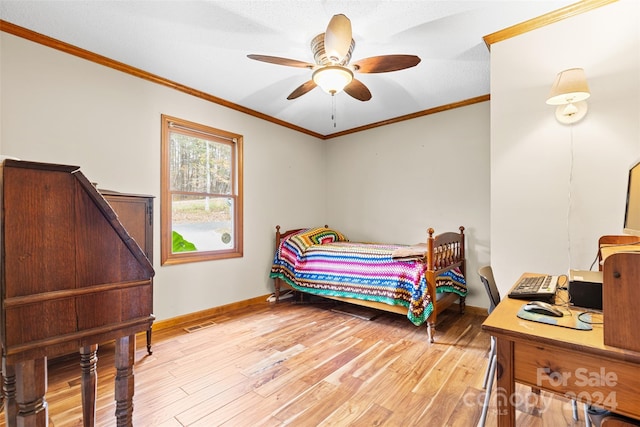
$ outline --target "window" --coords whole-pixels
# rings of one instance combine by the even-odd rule
[[[162,115],[161,190],[161,265],[239,257],[243,255],[242,205],[242,191],[243,137],[239,135],[179,119]]]

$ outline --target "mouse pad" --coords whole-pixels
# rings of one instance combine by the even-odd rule
[[[524,310],[524,304],[517,313],[517,317],[527,320],[558,326],[579,330],[592,330],[592,326],[590,324],[580,321],[575,314],[570,316],[566,314],[562,317],[556,317],[544,315],[527,311]],[[583,315],[587,321],[591,321],[591,316],[587,314]]]

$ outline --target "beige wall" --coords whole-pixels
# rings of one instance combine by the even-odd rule
[[[620,1],[493,45],[491,53],[491,259],[499,286],[504,293],[524,271],[567,274],[569,269],[590,269],[597,252],[597,239],[602,234],[622,234],[628,169],[640,156],[640,4],[635,0]],[[571,67],[584,67],[590,85],[589,112],[582,122],[569,126],[558,123],[554,115],[554,107],[546,105],[545,101],[557,73]]]
[[[486,306],[484,293],[474,271],[479,264],[488,260],[489,184],[489,103],[483,103],[327,141],[323,141],[33,43],[5,33],[0,33],[0,111],[0,153],[26,160],[78,165],[89,179],[102,188],[156,196],[154,248],[156,273],[154,295],[155,315],[161,320],[273,292],[268,274],[272,257],[275,224],[288,228],[329,224],[346,232],[350,237],[402,243],[424,242],[428,226],[440,231],[466,226],[468,235],[470,305]],[[160,115],[164,113],[244,135],[245,147],[244,258],[164,267],[159,263]],[[425,185],[426,180],[435,181],[437,185]],[[458,172],[451,169],[453,162],[458,165]]]
[[[462,225],[467,235],[467,280],[469,284],[468,305],[488,307],[486,294],[477,274],[478,267],[489,262],[489,205],[490,201],[489,162],[489,101],[354,134],[327,142],[327,213],[329,223],[344,231],[351,238],[361,240],[407,243],[411,244],[426,241],[428,227],[432,227],[437,232],[456,230]]]

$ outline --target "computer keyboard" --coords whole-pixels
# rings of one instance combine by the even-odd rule
[[[545,275],[547,276],[530,276],[522,278],[510,292],[508,296],[511,298],[522,299],[550,299],[555,295],[558,282],[558,276]]]

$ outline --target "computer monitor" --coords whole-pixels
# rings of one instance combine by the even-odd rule
[[[626,204],[624,224],[624,233],[634,235],[640,236],[640,161],[630,168],[629,173]]]

